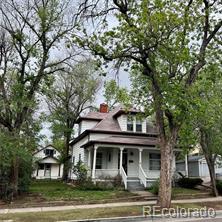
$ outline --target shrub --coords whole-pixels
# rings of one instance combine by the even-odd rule
[[[121,187],[122,185],[122,178],[120,174],[119,174],[113,178],[113,186],[116,187]]]
[[[82,161],[78,161],[78,162],[73,168],[73,173],[76,175],[77,179],[77,183],[81,184],[82,183],[87,180],[87,169],[85,165]]]
[[[219,194],[222,194],[222,181],[217,181],[216,186]]]
[[[149,191],[152,193],[157,195],[159,192],[159,180],[157,180],[148,188],[148,192]]]
[[[112,183],[108,182],[104,182],[104,181],[94,183],[91,178],[87,178],[87,179],[83,181],[78,185],[78,189],[80,190],[99,191],[112,190],[113,188],[113,187]]]
[[[191,189],[196,187],[197,185],[201,185],[203,181],[201,178],[194,178],[182,177],[184,178],[179,178],[177,182],[180,187],[187,188]]]

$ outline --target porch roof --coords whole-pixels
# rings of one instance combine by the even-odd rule
[[[85,148],[92,145],[97,143],[101,144],[105,144],[122,145],[131,145],[147,147],[156,147],[154,146],[158,145],[158,138],[152,137],[123,137],[115,136],[111,136],[109,137],[103,138],[96,140],[91,140],[81,146],[81,147]]]

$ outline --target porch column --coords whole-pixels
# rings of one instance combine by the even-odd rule
[[[142,166],[142,153],[143,149],[141,147],[139,150],[139,166]]]
[[[186,153],[185,158],[185,176],[189,177],[187,176],[189,176],[188,173],[188,155]]]
[[[121,169],[123,161],[123,152],[124,148],[122,147],[120,147],[120,162],[119,169]]]
[[[95,146],[94,147],[94,151],[93,164],[92,175],[92,179],[95,179],[95,175],[96,165],[96,160],[97,148],[99,147]]]
[[[92,149],[88,148],[88,164],[87,164],[89,169],[91,170],[91,150]]]

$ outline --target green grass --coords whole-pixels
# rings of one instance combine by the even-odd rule
[[[0,214],[0,222],[2,222],[5,220],[13,220],[13,222],[49,222],[69,220],[93,219],[100,218],[116,217],[133,216],[138,216],[142,215],[143,211],[143,206],[130,206],[126,207],[120,207],[100,208],[88,209],[72,210],[53,212],[42,212],[34,213],[36,212],[28,213],[24,213],[4,214]],[[177,206],[180,208],[200,208],[204,206],[210,207],[214,207],[216,205],[218,210],[222,208],[222,203],[220,202],[203,202],[201,203],[196,203],[176,204],[172,204],[172,207],[176,208]]]
[[[54,212],[29,213],[19,213],[3,215],[0,215],[0,222],[6,220],[13,220],[13,222],[51,222],[58,221],[71,220],[84,219],[103,218],[112,217],[129,216],[142,215],[142,206],[135,206],[130,207],[123,207],[105,208],[85,209],[77,210],[73,210]]]
[[[203,191],[196,189],[190,189],[177,187],[173,187],[172,190],[172,196],[179,195],[193,195],[201,193],[203,193]],[[152,193],[155,194],[156,194],[156,189],[155,189],[151,187],[152,188],[148,188],[147,190]]]
[[[97,201],[97,200],[112,199],[130,196],[132,196],[132,194],[126,191],[118,190],[93,191],[81,190],[79,189],[66,184],[60,181],[55,181],[51,180],[53,181],[33,181],[30,188],[30,192],[35,194],[39,194],[44,198],[47,200],[72,200],[80,202]]]
[[[175,188],[172,188],[172,191],[173,195],[178,195],[182,194],[180,195],[186,194],[191,194],[189,195],[198,194],[202,192],[203,192],[203,191],[196,189],[190,189],[177,187],[173,187]]]

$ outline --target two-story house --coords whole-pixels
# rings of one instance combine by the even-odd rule
[[[79,129],[79,136],[71,142],[72,152],[72,162],[74,166],[80,159],[88,166],[89,174],[94,181],[109,177],[112,178],[119,174],[121,174],[126,190],[130,182],[134,182],[138,181],[145,187],[150,186],[150,184],[158,178],[160,173],[160,151],[158,147],[158,135],[156,130],[147,119],[141,119],[140,116],[141,111],[133,108],[127,111],[126,111],[120,106],[117,107],[109,112],[107,104],[100,104],[100,112],[89,112],[87,115],[83,116],[78,119]],[[71,179],[75,179],[75,175],[71,172]],[[175,169],[175,158],[174,156],[173,169]]]
[[[33,178],[40,179],[58,179],[62,177],[63,169],[63,164],[60,163],[59,159],[61,154],[60,153],[54,146],[50,145],[47,146],[42,148],[33,153],[34,170],[32,176]]]

